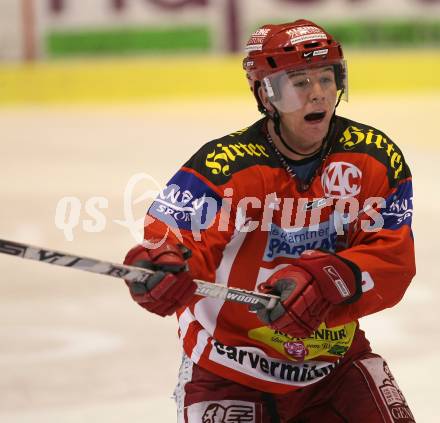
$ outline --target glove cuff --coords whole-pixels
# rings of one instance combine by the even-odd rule
[[[347,304],[352,303],[358,300],[362,294],[362,281],[361,272],[358,266],[354,263],[334,253],[314,250],[304,251],[295,265],[309,272],[316,281],[323,295],[331,304]]]
[[[346,264],[351,270],[353,272],[355,285],[355,292],[353,296],[342,302],[345,304],[350,304],[355,302],[359,300],[362,295],[362,273],[359,267],[353,262],[349,260],[334,253],[330,253],[337,257],[340,260]]]

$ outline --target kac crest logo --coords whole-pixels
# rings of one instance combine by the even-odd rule
[[[361,184],[362,172],[353,164],[345,162],[332,162],[324,171],[321,178],[321,181],[326,197],[341,199],[357,196],[361,189]]]

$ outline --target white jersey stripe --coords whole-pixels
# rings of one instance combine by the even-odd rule
[[[192,351],[187,352],[195,363],[197,363],[206,346],[209,336],[213,336],[216,328],[218,316],[224,303],[223,299],[203,298],[197,302],[194,308],[194,315],[190,312],[188,308],[183,312],[179,318],[179,324],[181,331],[181,340],[185,338],[190,323],[196,320],[205,328],[199,332],[197,336],[197,342]],[[226,285],[228,281],[232,265],[246,236],[246,233],[236,231],[229,242],[226,246],[223,253],[223,257],[216,272],[216,280],[219,284]]]
[[[208,332],[202,329],[198,332],[197,337],[197,342],[193,349],[191,356],[191,360],[195,363],[198,363],[199,360],[208,343],[208,340],[210,336]]]
[[[186,335],[188,328],[190,324],[191,323],[195,321],[195,318],[188,307],[187,307],[183,313],[179,316],[178,321],[181,333],[180,335],[181,339],[184,339]]]
[[[220,299],[210,298],[206,297],[198,301],[194,308],[194,315],[197,320],[206,330],[212,337],[216,327],[217,322],[217,318],[224,303],[224,301]]]
[[[232,266],[241,247],[246,237],[247,233],[235,230],[229,242],[225,247],[223,252],[223,256],[219,266],[216,271],[216,283],[227,285],[229,279]]]

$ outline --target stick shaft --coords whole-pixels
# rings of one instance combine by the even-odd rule
[[[91,258],[74,255],[72,254],[16,242],[0,239],[0,253],[11,255],[26,259],[43,262],[48,264],[72,268],[97,274],[105,275],[123,279],[130,282],[145,282],[154,271],[149,269],[135,267],[122,264],[118,264]],[[279,298],[278,296],[263,294],[256,292],[243,290],[238,288],[233,288],[196,279],[197,288],[196,294],[201,296],[214,298],[246,304],[246,305],[261,303],[267,308],[273,308]]]

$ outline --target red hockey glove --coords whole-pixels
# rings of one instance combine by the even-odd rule
[[[127,282],[132,298],[141,306],[149,311],[162,316],[173,315],[177,309],[187,304],[196,290],[197,286],[188,273],[186,259],[190,257],[191,251],[182,245],[177,245],[165,242],[159,247],[155,249],[147,250],[141,245],[136,246],[129,251],[123,263],[139,267],[156,270],[145,282]]]
[[[293,337],[304,338],[311,335],[325,319],[332,306],[344,303],[351,303],[359,299],[362,293],[361,286],[361,273],[357,265],[335,254],[314,250],[307,250],[296,261],[295,265],[290,265],[276,272],[264,283],[258,287],[261,292],[280,295],[281,300],[273,309],[269,310],[258,305],[252,308],[263,322],[275,329],[283,332]]]

